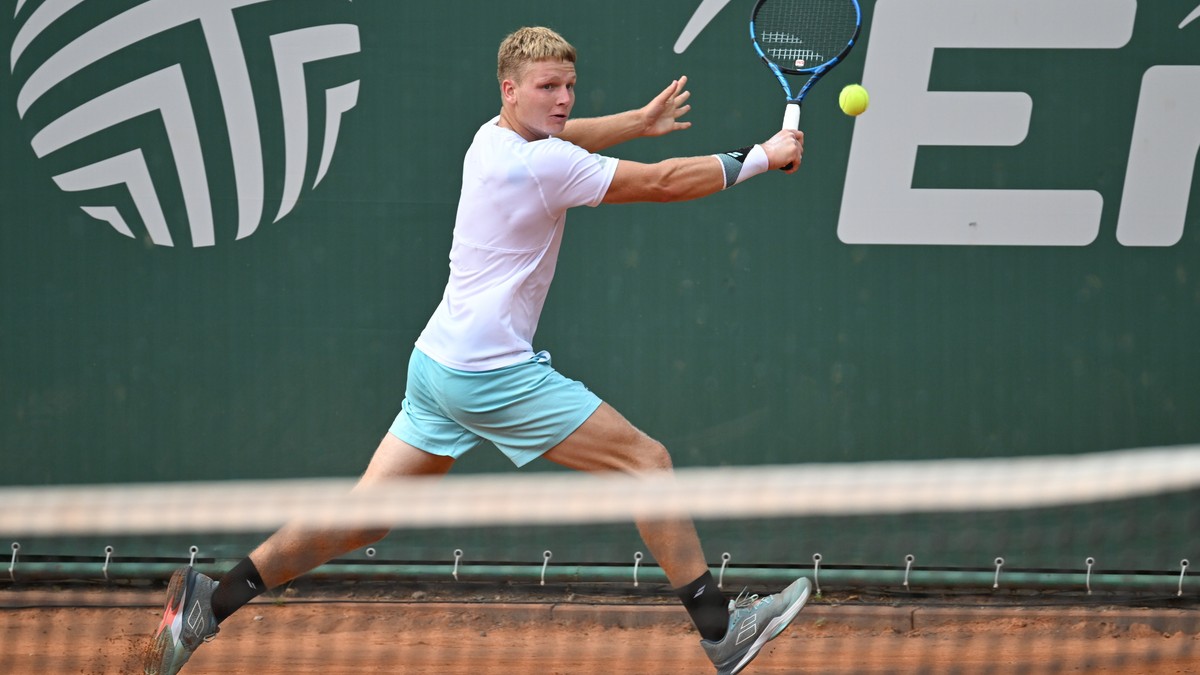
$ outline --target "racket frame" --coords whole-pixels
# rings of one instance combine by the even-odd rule
[[[751,41],[755,51],[779,82],[785,94],[786,104],[783,129],[799,129],[800,110],[803,100],[814,84],[843,60],[856,44],[862,28],[862,12],[859,0],[835,0],[839,2],[850,2],[856,13],[856,23],[853,33],[845,47],[833,58],[810,68],[792,68],[782,67],[769,58],[759,44],[757,39],[756,18],[761,7],[771,0],[757,0],[752,12],[749,27]],[[793,95],[786,75],[810,75],[797,94]]]

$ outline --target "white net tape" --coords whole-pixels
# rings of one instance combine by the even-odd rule
[[[415,528],[459,526],[622,522],[638,517],[669,517],[687,514],[699,519],[974,511],[1062,506],[1141,497],[1200,488],[1200,446],[1178,446],[1075,455],[993,459],[908,461],[682,469],[671,476],[659,475],[638,479],[615,475],[597,476],[571,473],[477,474],[401,480],[352,492],[353,479],[336,479],[0,488],[0,533],[16,536],[43,534],[164,533],[200,531],[266,531],[295,520],[318,528],[323,525]]]

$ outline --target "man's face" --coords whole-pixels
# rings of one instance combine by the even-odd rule
[[[517,81],[505,80],[502,89],[508,122],[518,134],[531,141],[542,139],[562,133],[575,101],[575,91],[576,73],[574,64],[566,61],[537,61],[526,65]]]

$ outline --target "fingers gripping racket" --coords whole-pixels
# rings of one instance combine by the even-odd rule
[[[750,22],[750,34],[755,50],[780,83],[786,98],[786,106],[783,129],[799,129],[800,109],[803,100],[815,83],[842,61],[854,46],[861,28],[861,11],[857,0],[757,0]],[[809,76],[798,93],[793,95],[787,76]]]

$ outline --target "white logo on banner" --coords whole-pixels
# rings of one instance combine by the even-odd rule
[[[838,230],[839,238],[848,243],[987,245],[1081,246],[1093,243],[1099,232],[1103,203],[1101,193],[1091,190],[936,189],[911,187],[918,149],[922,146],[1014,146],[1026,140],[1034,101],[1026,92],[927,91],[936,48],[1118,49],[1130,42],[1137,10],[1136,0],[1008,0],[968,4],[957,0],[878,0],[863,79],[873,98],[871,114],[856,121]],[[1145,73],[1134,127],[1116,238],[1129,246],[1172,246],[1181,239],[1200,138],[1200,66],[1154,66]],[[1194,11],[1178,28],[1182,29],[1197,16]]]
[[[1131,41],[1137,9],[1137,0],[878,0],[874,7],[862,82],[872,94],[872,112],[856,119],[838,227],[839,239],[854,244],[900,244],[1084,246],[1098,237],[1104,201],[1098,190],[1029,190],[912,188],[918,151],[921,146],[1016,146],[1027,139],[1034,101],[1026,92],[928,91],[935,49],[1121,49]],[[1200,138],[1200,65],[1158,65],[1143,75],[1115,238],[1126,246],[1173,246],[1183,235]],[[683,52],[731,0],[702,0],[674,46],[677,53]],[[1200,18],[1199,6],[1177,25],[1181,31]]]
[[[143,115],[154,115],[162,126],[174,165],[169,169],[147,161],[147,147],[137,147],[92,161],[53,177],[64,192],[84,192],[103,188],[124,187],[151,242],[172,247],[176,242],[156,183],[164,182],[161,171],[172,170],[180,188],[192,247],[213,246],[217,240],[205,147],[227,142],[237,199],[236,238],[251,236],[263,221],[265,206],[263,131],[255,97],[256,85],[247,63],[235,15],[237,9],[272,0],[149,0],[92,27],[53,53],[39,52],[40,63],[22,63],[29,47],[83,0],[44,0],[23,22],[12,45],[11,68],[15,71],[19,64],[32,71],[19,89],[16,106],[22,118],[48,94],[101,61],[153,37],[188,24],[198,23],[207,46],[207,56],[219,93],[218,107],[228,138],[201,137],[198,127],[198,109],[189,89],[186,69],[197,64],[194,53],[176,55],[175,62],[131,81],[119,83],[91,99],[59,113],[33,136],[32,147],[39,158]],[[275,223],[292,211],[304,188],[310,133],[306,64],[360,52],[358,27],[347,24],[330,24],[282,31],[269,36],[282,115],[281,123],[284,146],[283,169],[283,189]],[[324,91],[324,122],[322,154],[312,185],[314,189],[325,176],[337,144],[342,115],[357,105],[359,84],[357,80]],[[124,213],[112,204],[82,206],[84,211],[130,237],[136,236]],[[26,0],[17,0],[15,18],[20,16]]]
[[[675,44],[674,49],[675,53],[683,53],[700,33],[707,27],[721,10],[731,2],[731,0],[703,0],[685,27]]]

